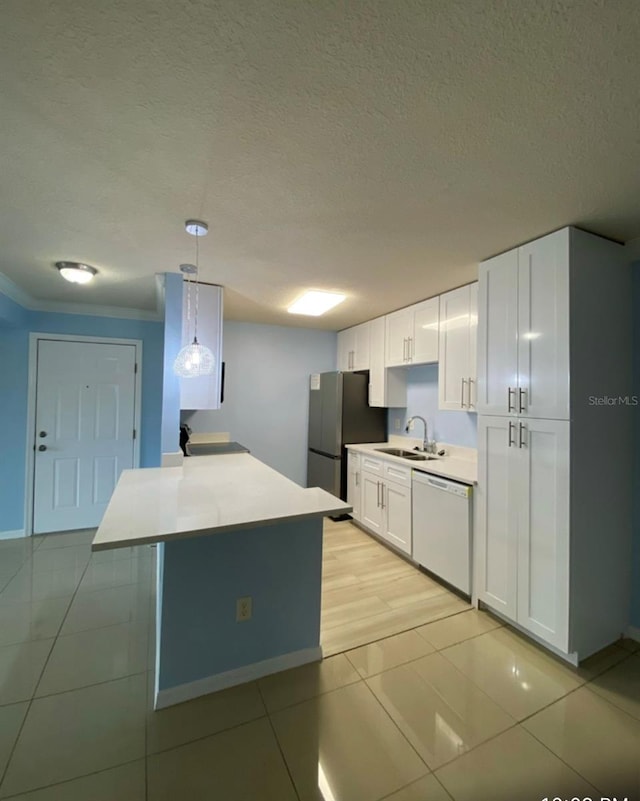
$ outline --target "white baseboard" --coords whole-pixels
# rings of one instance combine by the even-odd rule
[[[168,452],[162,453],[161,462],[161,467],[169,467],[182,466],[183,460],[183,455],[182,450],[178,452]]]
[[[626,632],[626,636],[630,639],[640,642],[640,628],[635,627],[630,625]]]
[[[322,646],[317,646],[292,652],[201,679],[192,682],[161,690],[156,690],[154,709],[162,709],[207,694],[240,684],[255,680],[264,676],[312,662],[316,662],[322,659]]]
[[[20,538],[25,537],[25,529],[20,529],[18,530],[14,530],[0,531],[0,540]]]

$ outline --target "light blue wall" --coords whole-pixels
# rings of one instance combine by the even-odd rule
[[[425,418],[429,427],[429,438],[459,446],[477,448],[477,414],[461,411],[442,411],[438,409],[438,364],[415,366],[408,368],[407,409],[389,409],[388,428],[389,434],[416,437],[423,437],[423,426],[418,421],[412,431],[405,435],[404,429],[407,421],[412,415],[419,415]],[[398,421],[400,427],[396,428]]]
[[[306,485],[306,478],[309,374],[334,370],[336,366],[337,334],[333,332],[225,321],[223,337],[223,357],[226,364],[225,400],[221,410],[184,413],[183,418],[195,432],[228,432],[232,440],[241,442],[259,459],[301,485]]]
[[[640,629],[640,414],[634,413],[634,446],[635,460],[633,482],[633,543],[632,566],[632,582],[631,625]],[[633,333],[634,338],[633,347],[633,390],[635,395],[640,396],[640,262],[636,262],[633,266],[633,303],[634,315],[633,324],[634,328]]]
[[[319,646],[320,629],[322,547],[322,518],[293,522],[163,543],[163,571],[160,632],[160,665],[158,684],[161,690],[208,677],[292,652]],[[252,597],[252,619],[240,624],[235,620],[237,598]]]
[[[0,531],[23,529],[24,524],[25,474],[29,339],[29,332],[134,339],[143,340],[141,454],[141,466],[158,466],[160,458],[160,439],[162,380],[163,323],[80,315],[27,311],[0,294],[0,418],[3,422],[3,431],[0,464]]]
[[[161,453],[179,452],[180,394],[180,381],[173,371],[173,364],[181,346],[182,326],[183,274],[176,274],[166,273],[165,279],[164,355],[163,360],[162,414]]]

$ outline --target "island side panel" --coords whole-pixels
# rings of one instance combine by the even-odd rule
[[[159,569],[156,671],[156,709],[293,666],[321,658],[320,635],[322,557],[322,517],[306,520],[165,542],[159,555]],[[252,617],[248,621],[236,622],[236,601],[248,595],[252,600]]]

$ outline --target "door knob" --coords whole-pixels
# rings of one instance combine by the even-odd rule
[[[39,437],[42,438],[46,437],[47,436],[47,432],[43,430],[39,432]]]
[[[47,450],[47,446],[43,444],[41,444],[38,448],[38,450],[42,452]]]

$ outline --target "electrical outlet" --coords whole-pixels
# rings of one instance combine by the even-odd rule
[[[399,418],[396,418],[394,422],[395,431],[396,430],[400,430],[401,426],[401,422]]]
[[[252,615],[252,598],[249,596],[246,597],[238,598],[236,604],[236,622],[243,622],[251,619]]]

